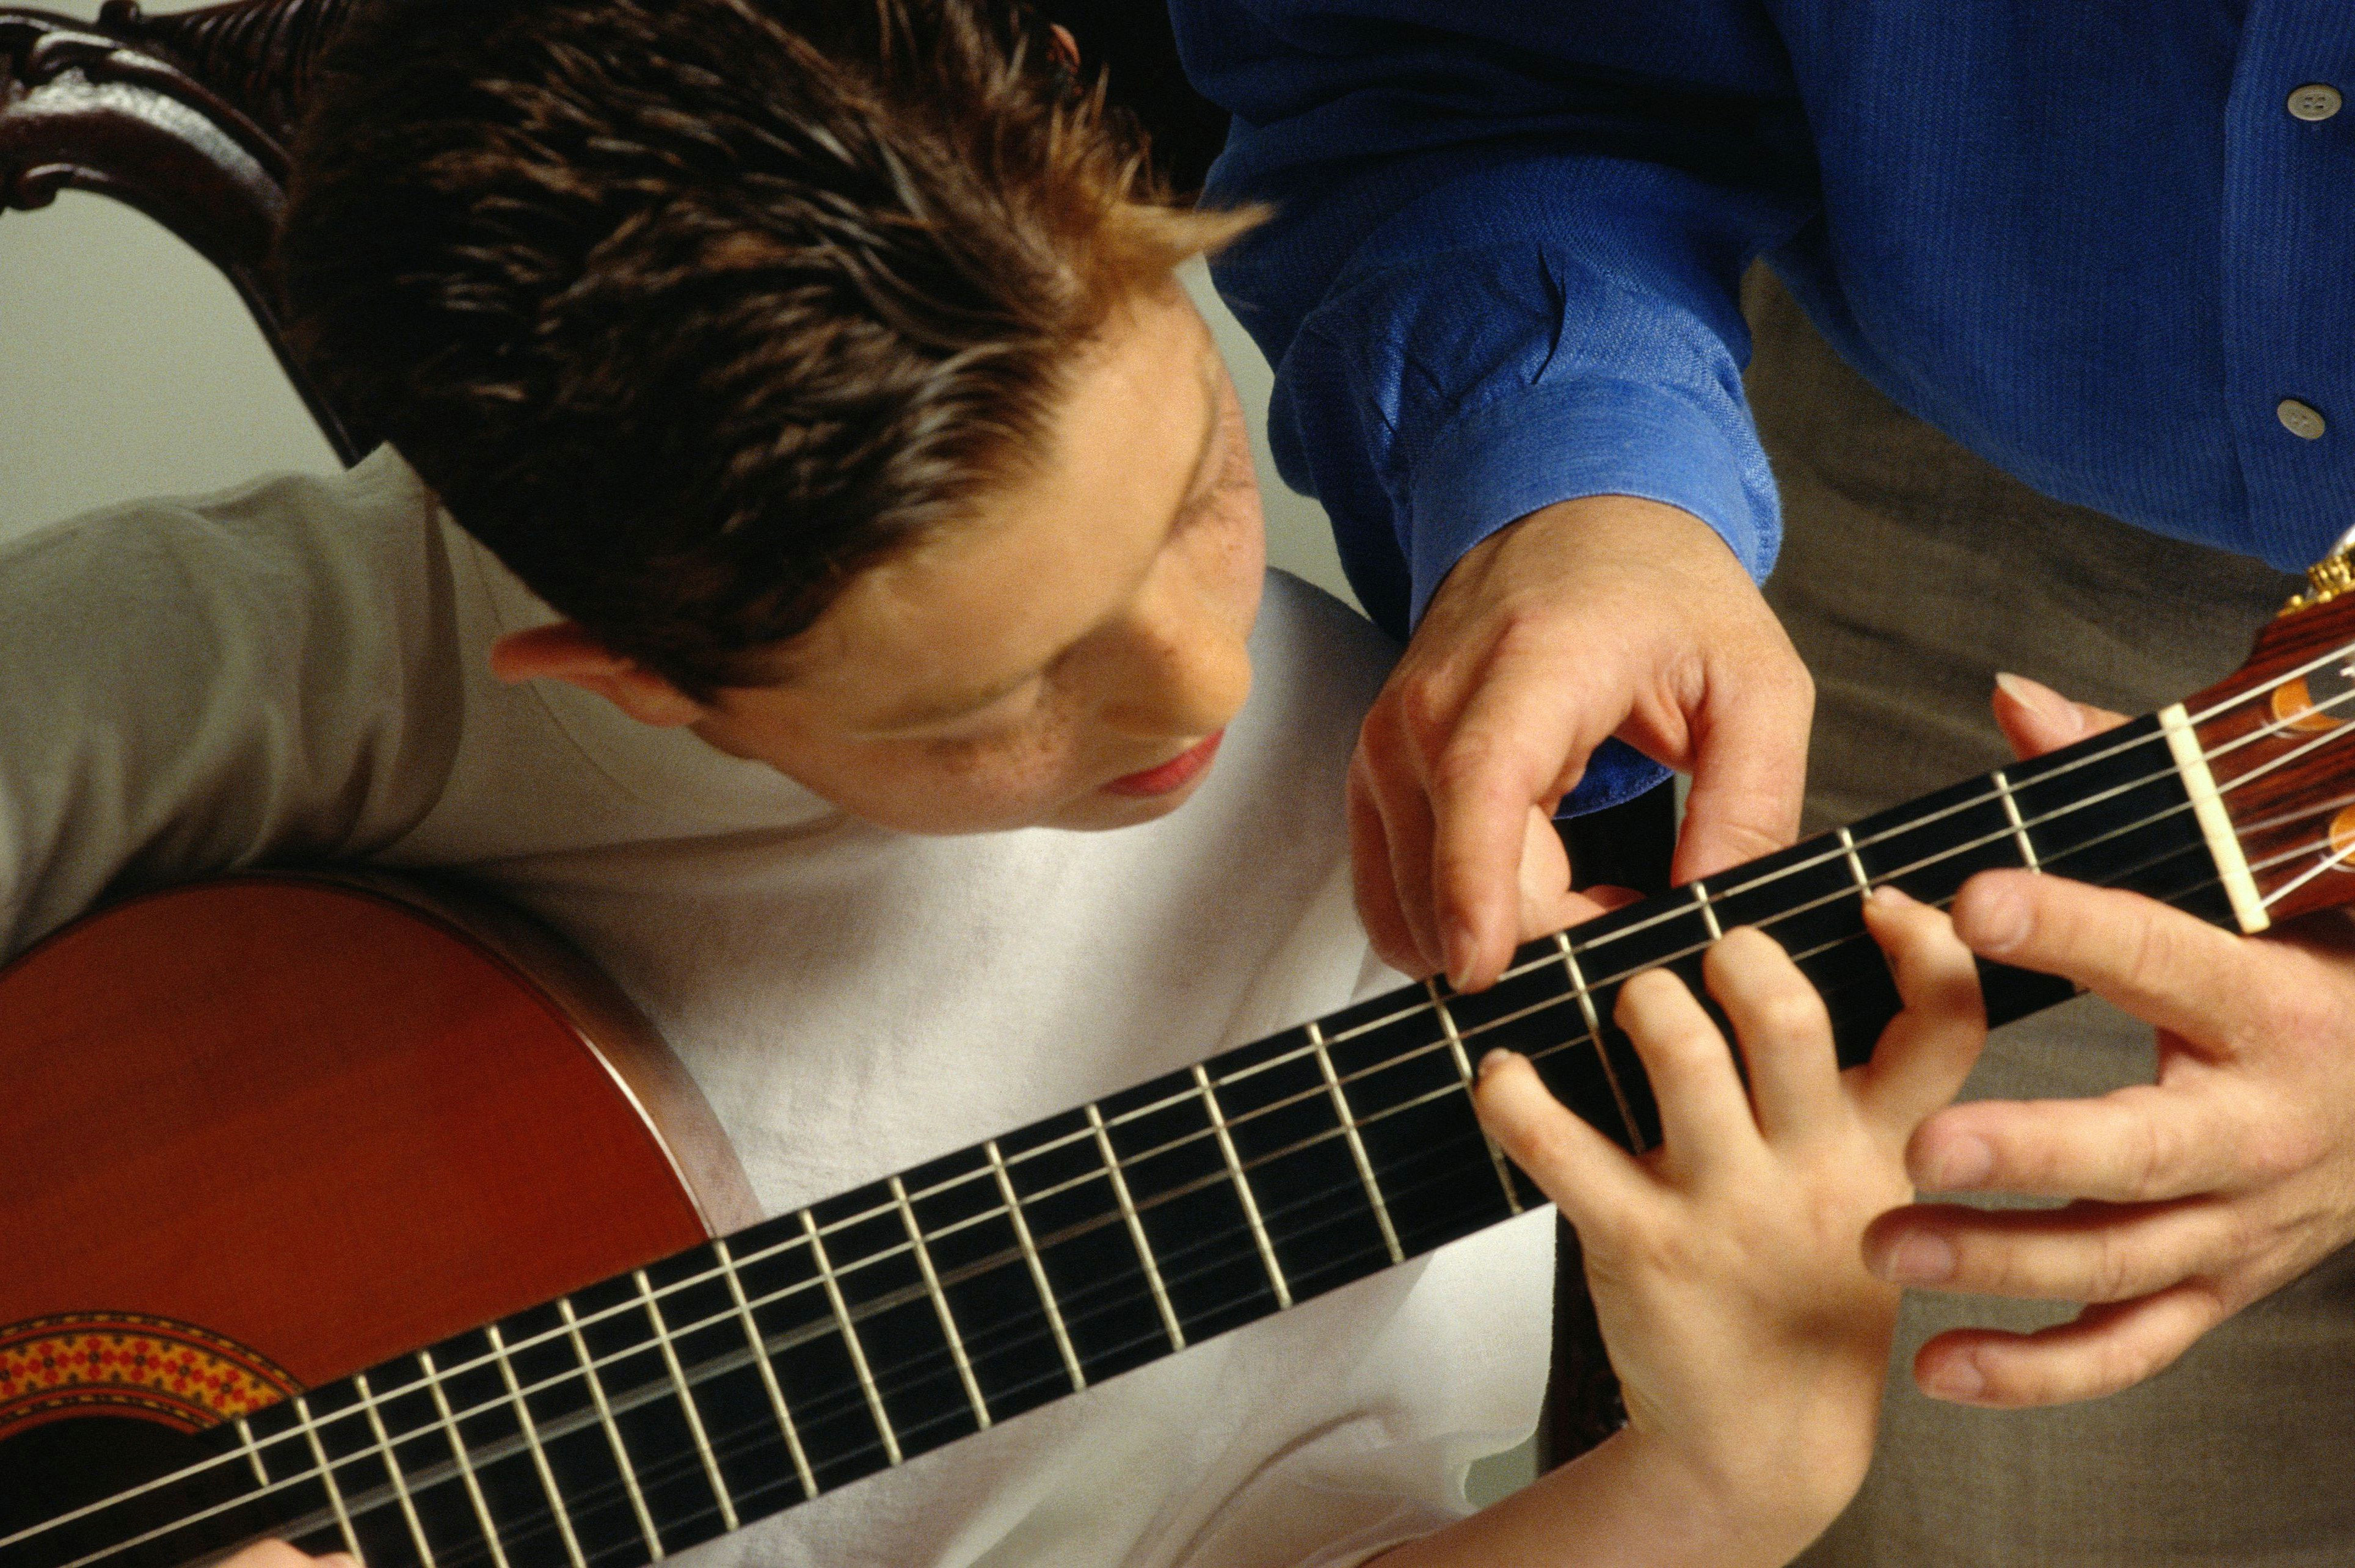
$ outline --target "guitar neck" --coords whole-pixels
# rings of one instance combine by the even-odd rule
[[[269,1532],[314,1551],[355,1550],[370,1564],[621,1565],[649,1562],[1445,1244],[1542,1202],[1480,1132],[1467,1092],[1478,1057],[1499,1045],[1528,1054],[1563,1102],[1632,1151],[1658,1141],[1658,1113],[1632,1045],[1610,1022],[1619,986],[1646,968],[1677,970],[1698,993],[1700,954],[1726,928],[1756,925],[1779,939],[1828,999],[1843,1062],[1862,1061],[1898,1005],[1890,975],[1861,922],[1862,895],[1884,884],[1937,904],[1984,868],[2023,867],[2147,893],[2222,925],[2235,923],[2235,900],[2199,803],[2206,774],[2194,747],[2185,772],[2180,708],[1925,798],[1520,949],[1500,984],[1476,995],[1433,984],[1404,988],[463,1335],[204,1435],[212,1461],[162,1479],[129,1506],[103,1506],[0,1546],[0,1568],[120,1561],[182,1563]],[[2017,1017],[2071,994],[2051,978],[1984,966],[1991,1022]]]

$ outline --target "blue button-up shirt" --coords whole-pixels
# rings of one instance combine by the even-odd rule
[[[1764,253],[1841,353],[1894,400],[2047,493],[2163,532],[2302,567],[2355,521],[2355,0],[1172,0],[1188,69],[1237,119],[1211,197],[1273,202],[1277,217],[1218,265],[1219,284],[1278,370],[1270,429],[1284,478],[1325,503],[1353,584],[1375,619],[1403,633],[1457,557],[1497,528],[1550,502],[1594,493],[1648,496],[1698,514],[1763,577],[1778,545],[1777,501],[1739,385],[1749,345],[1735,298],[1746,264]],[[1658,776],[1624,750],[1598,760],[1576,803],[1599,806]],[[2318,122],[2291,113],[2291,93],[2311,83],[2342,90],[2349,106]]]

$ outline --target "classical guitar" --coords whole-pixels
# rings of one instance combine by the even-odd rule
[[[2181,705],[1520,948],[1503,982],[1476,996],[1409,987],[793,1213],[756,1222],[700,1099],[575,960],[540,968],[520,938],[383,891],[292,877],[236,879],[137,898],[51,938],[0,979],[0,1568],[194,1564],[270,1533],[378,1565],[613,1568],[653,1561],[1500,1221],[1539,1200],[1478,1131],[1466,1092],[1476,1059],[1497,1044],[1527,1052],[1565,1102],[1633,1150],[1657,1139],[1658,1116],[1629,1043],[1608,1024],[1618,986],[1648,966],[1695,975],[1705,945],[1740,923],[1774,934],[1829,999],[1844,1060],[1862,1060],[1897,1004],[1859,897],[1883,882],[1940,902],[1979,869],[2019,866],[2138,891],[2245,934],[2355,895],[2355,770],[2339,747],[2354,702],[2355,581],[2340,555],[2264,634],[2242,672]],[[1987,968],[1990,1015],[2013,1018],[2069,994],[2051,978]]]

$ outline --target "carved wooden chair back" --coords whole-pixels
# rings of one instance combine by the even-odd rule
[[[40,11],[0,6],[0,209],[40,208],[67,187],[99,192],[127,203],[165,226],[220,270],[240,293],[327,439],[348,464],[374,443],[327,404],[287,349],[282,297],[272,271],[273,236],[284,206],[291,140],[319,50],[350,0],[240,0],[171,15],[146,16],[132,0],[110,0],[94,24]]]

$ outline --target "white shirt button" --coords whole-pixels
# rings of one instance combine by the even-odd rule
[[[2326,83],[2311,83],[2296,88],[2288,96],[2286,105],[2288,112],[2297,120],[2311,122],[2328,121],[2340,111],[2344,100],[2339,90]]]
[[[2295,436],[2310,440],[2318,439],[2326,433],[2327,424],[2322,415],[2309,404],[2295,398],[2285,398],[2277,406],[2277,416],[2282,425]]]

